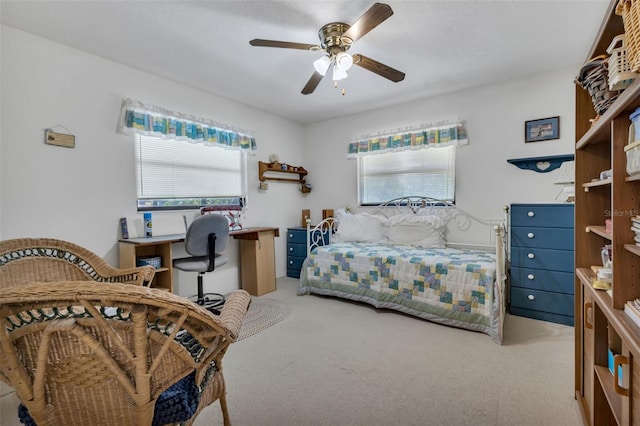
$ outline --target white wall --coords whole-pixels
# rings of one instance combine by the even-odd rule
[[[357,161],[346,159],[347,146],[350,141],[370,133],[459,118],[466,120],[470,144],[457,150],[456,162],[456,202],[458,207],[480,218],[502,218],[502,206],[519,202],[554,202],[561,187],[553,184],[558,172],[539,173],[520,169],[505,160],[510,159],[574,153],[574,80],[576,68],[449,94],[392,107],[374,110],[307,126],[305,135],[307,163],[314,159],[312,214],[315,222],[321,218],[321,209],[358,206],[356,181]],[[560,139],[524,144],[524,121],[560,115]],[[489,231],[473,228],[463,235],[451,229],[452,240],[458,242],[487,243]]]
[[[114,132],[122,98],[129,97],[185,113],[202,116],[255,132],[259,153],[249,159],[249,205],[245,217],[245,226],[279,226],[281,235],[276,241],[276,275],[286,275],[286,228],[299,225],[301,208],[311,208],[314,222],[320,219],[322,209],[357,205],[356,162],[345,158],[348,142],[364,134],[456,118],[466,119],[471,144],[457,151],[457,206],[482,218],[500,218],[503,205],[518,202],[553,202],[560,188],[552,183],[557,172],[542,174],[521,170],[505,161],[510,158],[573,153],[574,132],[574,73],[577,68],[470,90],[331,120],[304,127],[229,99],[218,97],[1,25],[1,43],[0,218],[0,238],[53,237],[68,240],[89,248],[113,264],[117,264],[118,218],[129,217],[132,230],[141,228],[141,216],[135,209],[134,140]],[[304,196],[294,184],[270,182],[268,192],[257,191],[257,161],[267,161],[270,153],[278,153],[281,161],[306,167],[314,191]],[[523,138],[525,120],[560,115],[560,140],[524,144]],[[232,241],[227,253],[233,260],[206,282],[208,289],[215,282],[221,292],[240,287],[236,241]],[[61,125],[77,137],[75,149],[44,145],[44,128]],[[158,234],[182,223],[182,214],[154,214],[154,231]],[[486,243],[487,231],[476,229],[461,237],[452,232],[453,241]],[[178,282],[187,282],[178,292],[183,295],[193,293],[194,274],[177,273]],[[182,247],[176,244],[175,251],[179,256]]]
[[[267,161],[270,153],[279,153],[281,160],[294,165],[303,165],[302,126],[234,101],[214,96],[6,26],[1,26],[1,98],[0,181],[0,238],[51,237],[72,241],[93,251],[115,266],[118,261],[119,218],[124,216],[139,221],[130,224],[132,231],[141,226],[141,215],[136,212],[136,201],[133,138],[115,133],[122,98],[129,97],[177,111],[203,117],[252,131],[257,139],[258,155],[249,157],[249,191],[245,225],[280,227],[281,238],[276,238],[276,269],[279,276],[286,275],[286,227],[299,223],[300,212],[307,200],[294,184],[271,184],[268,192],[259,192],[257,188],[257,160]],[[232,241],[227,251],[233,262],[217,271],[214,278],[222,292],[238,288],[237,241]],[[44,145],[44,129],[57,125],[65,126],[54,130],[75,135],[76,145],[73,149]],[[163,224],[182,223],[182,216],[156,213],[154,217],[154,233],[163,233]],[[187,280],[187,288],[179,290],[182,295],[192,293],[195,288],[195,275],[180,273],[179,281]],[[179,255],[182,247],[175,247]]]

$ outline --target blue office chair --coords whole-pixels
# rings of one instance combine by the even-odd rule
[[[212,271],[228,262],[228,258],[220,254],[226,247],[229,239],[229,226],[227,218],[221,215],[213,214],[206,214],[196,218],[188,228],[185,238],[185,250],[191,257],[173,259],[173,267],[185,271],[198,272],[197,283],[197,295],[189,298],[218,316],[225,301],[224,295],[217,293],[203,293],[203,278],[204,274]]]

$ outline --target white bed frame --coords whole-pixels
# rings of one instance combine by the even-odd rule
[[[465,248],[491,251],[495,250],[496,260],[496,280],[495,287],[497,296],[501,302],[500,319],[500,340],[502,340],[503,327],[507,303],[506,284],[508,272],[507,249],[509,206],[503,206],[503,219],[479,219],[458,208],[450,202],[427,197],[415,196],[396,198],[386,202],[374,208],[370,213],[380,215],[388,218],[394,215],[411,213],[425,215],[434,215],[440,217],[447,225],[453,221],[459,230],[468,230],[473,221],[490,229],[488,245],[457,243],[446,243],[447,247],[463,249]],[[337,231],[339,224],[336,218],[330,217],[311,227],[311,221],[307,218],[307,258],[313,249],[321,245],[331,244],[333,234]]]

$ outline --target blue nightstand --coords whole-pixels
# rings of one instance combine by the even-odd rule
[[[287,233],[287,277],[299,278],[302,264],[307,255],[307,229],[303,227],[298,227],[294,228],[288,228]]]

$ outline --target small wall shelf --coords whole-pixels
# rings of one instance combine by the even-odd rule
[[[565,154],[567,155],[546,156],[523,158],[513,159],[509,159],[506,161],[522,169],[535,171],[541,173],[546,173],[559,168],[562,163],[566,161],[574,161],[574,154]]]
[[[307,193],[311,192],[311,188],[305,184],[305,179],[308,173],[303,167],[289,165],[285,163],[275,162],[267,163],[260,161],[258,162],[259,172],[258,176],[260,181],[263,182],[267,180],[296,183],[301,185],[300,189],[303,193]],[[279,175],[284,174],[295,175],[295,177],[279,177]]]

